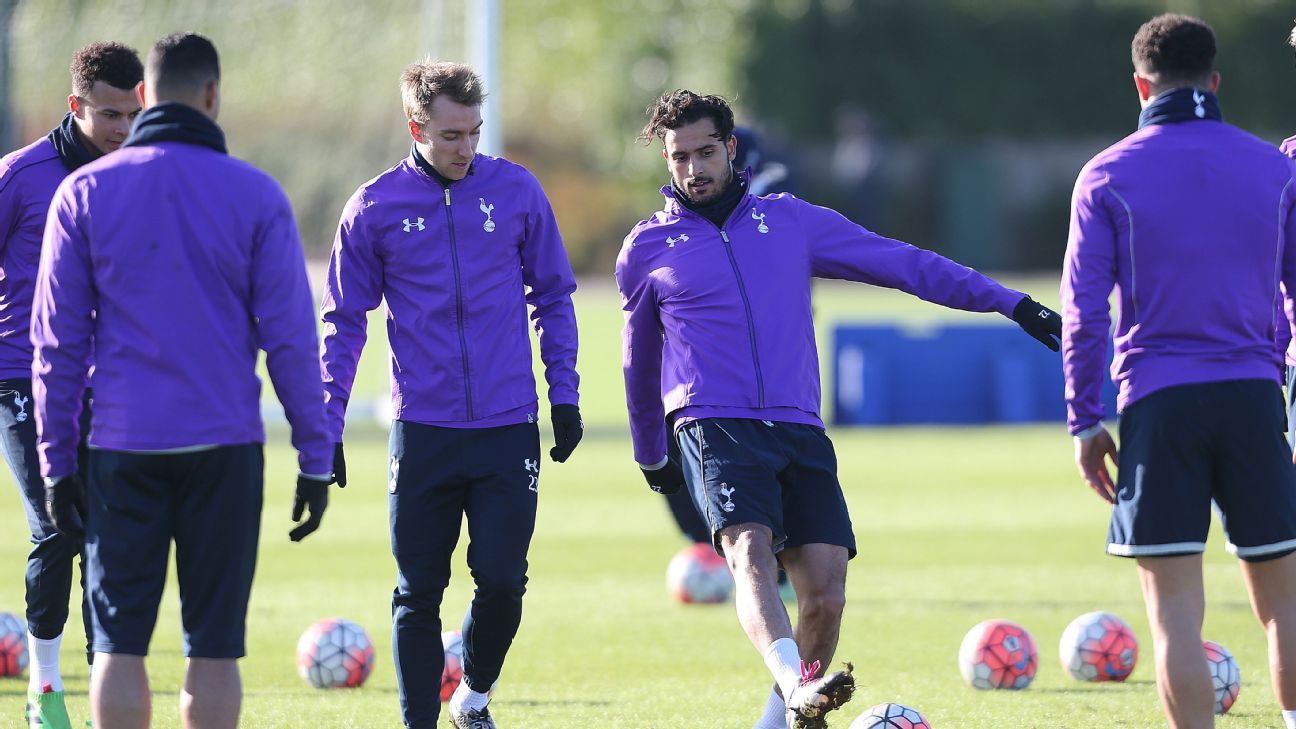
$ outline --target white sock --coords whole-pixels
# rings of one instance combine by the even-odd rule
[[[455,690],[450,700],[450,710],[457,714],[461,714],[467,711],[480,711],[486,707],[490,699],[489,694],[475,691],[470,688],[464,678]]]
[[[764,653],[764,661],[785,697],[790,696],[793,690],[799,685],[801,677],[800,670],[801,661],[798,648],[794,640],[790,638],[781,638],[772,642]]]
[[[782,696],[775,690],[771,690],[764,712],[753,729],[786,729],[786,704]]]
[[[1281,712],[1286,729],[1296,729],[1296,710],[1284,710]]]
[[[48,685],[50,691],[63,691],[63,683],[59,669],[59,655],[62,636],[47,640],[39,639],[29,633],[28,642],[30,664],[29,689],[33,691],[44,692]]]

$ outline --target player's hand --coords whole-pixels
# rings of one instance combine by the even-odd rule
[[[340,488],[344,488],[347,484],[347,478],[345,457],[343,443],[340,441],[335,444],[333,464],[333,478]]]
[[[326,478],[322,478],[299,474],[293,504],[292,518],[294,522],[300,521],[305,511],[309,512],[308,518],[293,528],[289,533],[290,539],[297,543],[318,529],[328,502],[328,487],[333,480]]]
[[[1116,486],[1105,461],[1109,458],[1113,466],[1118,466],[1117,448],[1110,434],[1104,429],[1088,439],[1075,438],[1075,459],[1078,468],[1087,485],[1108,503],[1115,504]]]
[[[55,529],[66,536],[79,540],[85,540],[85,518],[86,510],[84,490],[82,483],[78,476],[74,474],[54,479],[45,479],[45,510]]]
[[[573,404],[558,404],[551,407],[551,416],[555,445],[550,451],[551,460],[560,463],[565,462],[570,456],[583,437],[583,423],[578,406]]]
[[[1033,300],[1030,296],[1025,296],[1015,307],[1012,314],[1012,319],[1027,333],[1056,353],[1060,348],[1061,329],[1062,321],[1059,314]]]
[[[661,468],[655,469],[641,468],[648,485],[654,492],[664,495],[671,495],[680,491],[684,484],[684,476],[680,462],[680,455],[678,446],[672,437],[668,437],[668,450],[665,464]]]

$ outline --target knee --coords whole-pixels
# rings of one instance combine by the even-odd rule
[[[489,600],[520,601],[525,592],[527,580],[525,573],[499,573],[487,576],[475,576],[476,588],[476,593],[479,598]]]
[[[832,585],[818,587],[809,591],[805,594],[798,594],[798,606],[801,620],[815,622],[835,622],[840,621],[845,605],[845,596],[844,585]]]
[[[772,535],[767,528],[751,525],[739,525],[722,529],[719,534],[721,545],[730,568],[735,573],[748,571],[752,566],[771,566],[774,561],[773,552]]]

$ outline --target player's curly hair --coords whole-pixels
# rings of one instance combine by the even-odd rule
[[[1132,41],[1132,58],[1136,71],[1161,86],[1203,85],[1213,71],[1217,48],[1215,33],[1209,25],[1197,18],[1179,14],[1164,14],[1153,18],[1142,25]]]
[[[143,65],[136,50],[118,42],[100,41],[85,46],[74,54],[70,67],[73,93],[83,98],[88,95],[96,82],[102,81],[118,89],[134,89],[143,77]]]
[[[732,136],[735,126],[734,115],[727,101],[718,95],[699,95],[684,88],[662,94],[646,110],[649,120],[637,138],[646,144],[650,144],[653,138],[664,139],[667,130],[674,130],[704,119],[711,119],[716,127],[716,138],[725,143]]]
[[[400,83],[403,107],[406,117],[421,125],[430,121],[430,110],[435,97],[443,95],[458,104],[466,106],[480,106],[486,96],[481,78],[468,65],[451,62],[438,62],[429,59],[407,66],[401,74]]]

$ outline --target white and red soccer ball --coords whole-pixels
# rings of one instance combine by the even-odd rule
[[[297,645],[297,659],[298,673],[315,688],[352,688],[361,686],[369,676],[374,664],[375,654],[373,643],[363,628],[354,622],[339,618],[331,618],[318,621],[307,629],[300,638]]]
[[[27,630],[22,620],[13,614],[5,612],[0,612],[0,677],[15,678],[21,676],[28,664]]]
[[[959,667],[965,681],[974,688],[1020,690],[1030,685],[1036,673],[1038,661],[1038,652],[1034,640],[1022,626],[1008,620],[992,619],[978,624],[967,633],[961,644],[959,654]]]
[[[1138,655],[1138,642],[1130,626],[1115,614],[1099,611],[1079,616],[1069,624],[1062,634],[1059,646],[1059,653],[1062,665],[1072,678],[1083,681],[1102,682],[1112,681],[1119,682],[1126,680],[1136,666]]]
[[[444,654],[444,664],[440,687],[440,699],[442,703],[447,703],[463,678],[463,644],[461,631],[456,630],[442,632],[441,636]]]
[[[708,543],[697,543],[681,550],[670,561],[667,572],[667,585],[672,597],[684,603],[718,603],[726,601],[732,592],[735,583],[725,560]]]
[[[931,729],[930,725],[918,711],[910,707],[894,703],[877,704],[870,708],[850,725],[849,729]]]
[[[1204,641],[1203,644],[1206,654],[1208,666],[1215,694],[1215,713],[1221,715],[1228,712],[1235,702],[1240,692],[1241,676],[1239,667],[1234,657],[1226,648],[1212,641]]]

